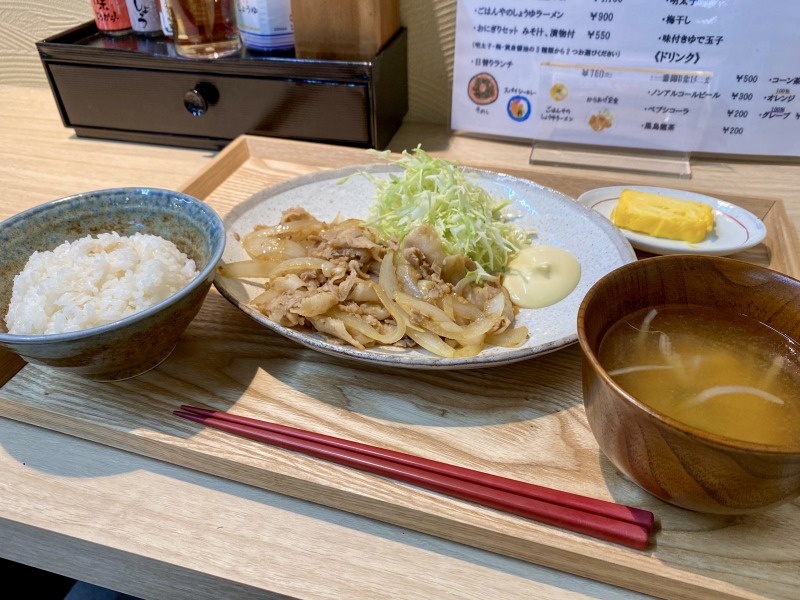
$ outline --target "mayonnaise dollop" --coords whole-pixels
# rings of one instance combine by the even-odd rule
[[[541,308],[552,305],[569,295],[575,288],[580,280],[581,270],[580,264],[574,256],[565,250],[554,246],[544,245],[525,248],[510,262],[503,283],[515,305],[522,308]]]

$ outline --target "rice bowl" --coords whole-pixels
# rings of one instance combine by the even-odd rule
[[[0,346],[19,355],[28,362],[55,368],[92,379],[105,381],[124,379],[138,375],[156,366],[168,357],[183,332],[199,310],[209,289],[225,244],[224,227],[218,215],[204,202],[182,193],[154,188],[116,188],[78,194],[38,206],[0,222],[0,243],[4,249],[0,264],[0,315],[5,316],[12,299],[14,280],[34,253],[52,251],[66,242],[72,243],[84,237],[116,232],[119,236],[152,235],[172,242],[195,266],[197,274],[173,293],[138,311],[132,311],[119,319],[85,329],[41,334],[20,334],[9,332],[4,321],[0,325]]]

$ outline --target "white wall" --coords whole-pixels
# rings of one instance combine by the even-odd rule
[[[401,0],[401,22],[409,31],[409,120],[449,124],[455,24],[455,0]],[[90,0],[46,0],[39,2],[20,0],[0,0],[0,85],[48,87],[35,42],[94,18]]]
[[[89,0],[47,0],[43,2],[33,2],[21,0],[0,0],[0,84],[48,86],[35,45],[35,42],[92,19],[93,13]]]

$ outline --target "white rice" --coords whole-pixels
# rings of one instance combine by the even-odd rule
[[[187,285],[198,273],[195,264],[170,241],[154,235],[136,233],[132,236],[122,236],[114,232],[81,238],[71,243],[66,242],[51,251],[34,252],[23,270],[15,277],[8,311],[5,320],[9,334],[51,334],[75,331],[107,324],[132,315],[162,301]]]

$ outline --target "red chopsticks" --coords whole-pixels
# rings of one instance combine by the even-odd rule
[[[183,405],[174,415],[244,437],[408,483],[544,523],[641,550],[647,547],[654,524],[653,512],[556,490],[407,454],[291,427],[204,408]]]

